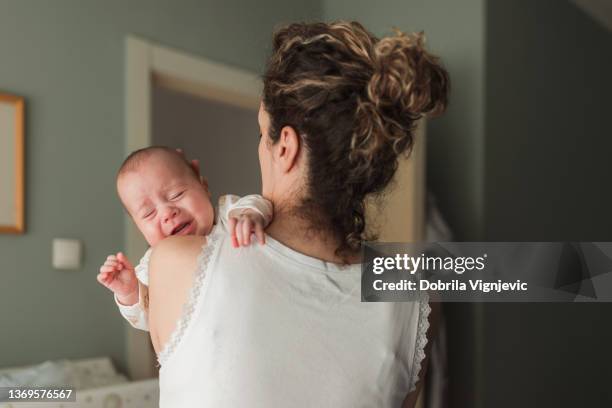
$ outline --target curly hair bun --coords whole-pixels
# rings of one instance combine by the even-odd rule
[[[351,142],[350,158],[359,166],[365,168],[371,167],[377,157],[386,160],[393,160],[393,156],[405,151],[410,151],[413,143],[413,131],[417,121],[423,114],[438,115],[444,111],[448,103],[449,81],[448,74],[437,58],[424,49],[424,33],[418,33],[407,35],[397,30],[395,35],[378,40],[372,37],[372,64],[373,72],[366,87],[366,96],[358,100],[356,115],[357,123]]]
[[[424,47],[424,36],[423,32],[407,35],[396,29],[396,36],[382,38],[374,47],[376,61],[375,70],[367,89],[369,98],[377,107],[382,108],[399,103],[402,110],[408,111],[414,114],[428,114],[437,115],[443,112],[447,104],[448,86],[448,75],[439,62],[438,58],[427,52]]]

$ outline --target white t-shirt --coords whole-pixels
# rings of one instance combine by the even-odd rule
[[[244,407],[259,408],[282,407],[398,407],[416,384],[427,338],[429,306],[426,293],[420,302],[388,303],[362,303],[360,299],[361,265],[341,266],[316,259],[297,252],[267,236],[265,245],[256,244],[238,249],[232,247],[229,233],[217,225],[203,246],[190,296],[175,330],[160,355],[160,408],[217,407]]]
[[[135,273],[139,282],[139,302],[132,305],[124,305],[120,303],[115,294],[114,298],[122,316],[135,328],[147,331],[149,330],[147,314],[148,304],[147,288],[149,283],[148,278],[149,274],[148,269],[151,252],[150,247],[145,253],[135,268]],[[272,204],[261,196],[261,195],[246,195],[241,198],[235,195],[225,195],[220,197],[216,214],[217,221],[226,229],[230,211],[239,210],[250,210],[258,212],[263,218],[264,222],[264,226],[271,222],[273,214]]]

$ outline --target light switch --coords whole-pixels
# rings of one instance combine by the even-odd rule
[[[53,260],[52,258],[53,267],[57,269],[78,269],[81,265],[81,259],[82,245],[79,240],[69,239],[58,239],[53,239]]]

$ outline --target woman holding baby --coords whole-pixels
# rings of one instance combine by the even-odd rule
[[[262,178],[262,195],[274,205],[274,218],[266,230],[266,244],[233,249],[229,233],[218,224],[208,237],[190,236],[166,238],[154,248],[150,263],[150,325],[152,339],[160,360],[161,407],[382,407],[413,406],[424,371],[428,328],[436,319],[425,297],[421,302],[389,303],[361,303],[360,298],[360,244],[366,237],[364,198],[383,191],[396,172],[398,156],[412,148],[414,124],[424,113],[441,113],[447,103],[448,77],[436,58],[424,50],[420,36],[399,34],[378,40],[357,23],[292,24],[275,32],[272,53],[265,72],[263,98],[258,117],[260,132],[259,156]]]

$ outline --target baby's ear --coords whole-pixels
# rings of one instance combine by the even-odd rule
[[[209,192],[209,186],[208,181],[204,176],[200,176],[200,181],[205,190]]]

